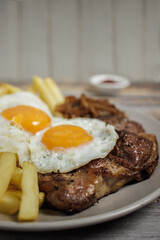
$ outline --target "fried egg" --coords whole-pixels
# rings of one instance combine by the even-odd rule
[[[4,110],[5,109],[21,105],[29,106],[32,107],[37,108],[45,112],[51,117],[52,115],[48,107],[39,97],[32,94],[33,93],[25,92],[16,92],[11,94],[5,95],[0,97],[0,111]]]
[[[0,152],[13,152],[18,154],[20,165],[24,161],[29,161],[30,157],[29,146],[30,141],[30,137],[37,132],[50,126],[51,120],[51,114],[46,104],[42,102],[39,98],[30,93],[24,92],[19,92],[8,95],[0,96]]]
[[[99,158],[104,158],[114,147],[118,138],[113,126],[109,125],[102,121],[97,119],[82,118],[66,119],[53,117],[49,109],[46,104],[42,102],[39,98],[30,93],[24,92],[19,92],[3,96],[0,99],[0,152],[13,152],[18,154],[19,164],[22,165],[23,161],[30,161],[36,165],[38,172],[44,173],[55,172],[60,172],[62,173],[71,171],[80,167],[90,162],[91,160]]]
[[[30,157],[29,147],[30,137],[29,133],[26,132],[11,124],[9,123],[11,122],[7,121],[0,115],[0,152],[8,152],[17,153],[20,164],[21,163],[24,161],[29,161]]]
[[[30,150],[31,156],[30,160],[35,164],[39,172],[44,173],[54,172],[58,172],[65,173],[78,168],[90,162],[91,160],[99,158],[104,158],[114,147],[118,138],[118,136],[114,129],[114,127],[110,125],[106,125],[106,123],[102,121],[97,119],[81,118],[67,119],[59,118],[55,118],[53,122],[51,127],[46,130],[41,131],[35,134],[30,140]]]

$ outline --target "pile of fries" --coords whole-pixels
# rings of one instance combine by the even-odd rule
[[[29,91],[30,91],[35,94],[38,94],[41,99],[46,103],[53,113],[56,106],[56,105],[64,103],[65,100],[63,95],[60,89],[53,79],[49,78],[45,78],[44,80],[41,78],[36,76],[34,77],[33,78],[33,84],[29,87]]]
[[[39,209],[43,204],[45,196],[44,192],[39,192],[38,183],[38,177],[37,170],[34,164],[28,162],[24,162],[22,167],[19,166],[18,161],[18,157],[16,153],[0,153],[0,213],[12,215],[18,213],[18,221],[32,221],[37,219]],[[60,89],[53,79],[49,78],[43,79],[39,77],[33,77],[33,83],[29,87],[28,91],[39,96],[48,106],[54,115],[54,110],[57,105],[63,103],[65,99]],[[0,83],[0,97],[6,94],[10,94],[15,92],[22,91],[21,89],[12,85],[4,83]]]
[[[37,219],[38,213],[38,209],[42,206],[45,196],[43,192],[39,193],[38,183],[38,179],[37,170],[34,164],[27,162],[23,162],[23,168],[17,167],[18,163],[17,162],[17,157],[15,153],[0,153],[0,174],[1,178],[0,185],[0,213],[13,215],[18,212],[18,221],[31,221]]]

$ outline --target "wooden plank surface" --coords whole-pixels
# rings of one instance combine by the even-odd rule
[[[88,227],[69,230],[60,231],[38,232],[26,232],[6,231],[0,230],[0,239],[7,240],[11,239],[12,240],[21,239],[26,240],[33,239],[37,240],[40,239],[49,240],[53,239],[56,240],[60,239],[65,240],[82,240],[80,239],[89,240],[102,240],[106,239],[111,240],[132,240],[147,239],[160,240],[160,197],[147,206],[129,215],[116,220]],[[151,115],[159,120],[160,120],[160,85],[147,83],[140,84],[133,84],[128,88],[124,90],[113,96],[107,96],[113,103],[118,104],[122,104],[125,106],[129,106]],[[85,92],[91,96],[107,97],[104,95],[99,95],[91,90],[88,85],[84,85],[77,83],[69,84],[65,84],[63,83],[59,85],[63,91],[66,95],[73,93],[78,95]]]
[[[112,36],[112,26],[113,28],[112,19],[112,1],[108,0],[99,0],[101,1],[93,0],[82,0],[80,8],[81,8],[80,28],[81,34],[81,52],[79,52],[80,63],[81,69],[80,76],[80,80],[83,80],[85,83],[88,79],[88,77],[94,74],[108,72],[113,72],[114,70],[113,62],[114,48]]]
[[[30,0],[22,1],[0,0],[0,79],[14,81],[31,81],[31,77],[36,74],[43,77],[49,75],[53,77],[58,81],[69,82],[75,81],[82,82],[86,82],[90,75],[97,73],[114,73],[128,76],[133,81],[160,81],[160,39],[159,35],[160,23],[160,0],[154,0],[73,0]]]
[[[18,80],[22,82],[27,81],[27,78],[31,80],[32,76],[39,75],[43,77],[48,75],[49,70],[48,67],[47,42],[48,44],[47,19],[47,6],[46,1],[40,0],[38,1],[38,5],[36,1],[19,1],[18,4],[19,13],[18,18],[19,35],[18,36]]]
[[[160,26],[160,1],[158,0],[147,0],[146,3],[147,3],[146,16],[147,27],[146,38],[146,52],[147,50],[146,59],[147,79],[153,79],[156,81],[160,81],[160,63],[157,62],[157,59],[160,59],[160,37],[159,32]],[[158,23],[159,27],[158,28],[154,26]]]
[[[17,54],[18,48],[17,42],[18,30],[17,22],[18,20],[18,10],[17,3],[14,1],[0,1],[0,78],[6,80],[11,79],[12,81],[16,81],[18,76],[18,58]]]
[[[119,0],[121,1],[116,1],[115,11],[116,23],[116,46],[115,46],[117,50],[117,71],[119,74],[123,74],[126,76],[132,76],[132,79],[136,80],[139,79],[143,79],[142,73],[143,75],[142,66],[142,32],[143,34],[142,27],[142,2],[138,0],[133,1],[123,0]]]
[[[78,67],[77,63],[78,55],[77,49],[78,50],[77,43],[78,45],[78,32],[77,7],[77,0],[66,0],[68,1],[60,0],[50,1],[50,10],[48,10],[48,14],[50,14],[50,39],[51,37],[49,49],[51,53],[51,59],[52,65],[49,67],[53,68],[50,70],[53,77],[57,79],[57,81],[66,79],[67,82],[75,81],[77,78],[77,73]]]

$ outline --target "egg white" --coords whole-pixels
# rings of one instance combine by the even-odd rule
[[[37,96],[32,94],[33,93],[25,92],[16,92],[11,94],[5,95],[0,97],[0,112],[1,112],[5,109],[21,105],[24,105],[34,107],[39,109],[45,112],[51,117],[52,117],[52,115],[47,105]]]
[[[21,165],[23,161],[29,161],[30,157],[29,146],[30,138],[30,134],[26,132],[21,130],[15,126],[10,124],[10,122],[5,119],[0,115],[0,152],[8,152],[17,153],[18,155],[20,165]]]
[[[81,127],[89,133],[93,138],[93,140],[87,144],[78,146],[79,147],[74,147],[66,149],[62,152],[58,151],[57,152],[53,150],[51,151],[46,148],[41,141],[42,136],[46,130],[42,130],[35,135],[31,137],[30,142],[30,150],[31,156],[30,161],[35,164],[39,172],[44,173],[54,172],[58,172],[65,173],[78,168],[90,162],[91,160],[99,158],[103,158],[108,155],[108,154],[114,147],[118,138],[118,136],[112,125],[106,125],[106,123],[97,119],[81,118],[76,118],[67,120],[62,118],[55,118],[53,121],[53,126],[61,125],[62,124],[66,124],[73,125]]]
[[[25,161],[29,161],[30,159],[30,154],[29,147],[30,139],[32,134],[22,129],[19,129],[19,127],[10,123],[12,122],[4,118],[1,114],[3,110],[8,108],[13,107],[20,105],[25,105],[37,108],[44,111],[45,112],[51,117],[52,117],[52,115],[47,105],[36,96],[31,93],[25,92],[17,92],[12,94],[6,95],[0,97],[0,152],[10,152],[17,153],[19,158],[19,161],[20,165]]]

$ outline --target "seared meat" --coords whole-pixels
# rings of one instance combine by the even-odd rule
[[[98,117],[98,119],[99,119],[106,122],[108,124],[110,124],[114,126],[116,130],[123,130],[123,129],[127,130],[131,132],[137,133],[141,133],[145,131],[144,130],[141,124],[138,123],[134,121],[129,120],[127,117],[123,117],[114,115],[107,115],[109,116]]]
[[[132,181],[141,181],[149,177],[153,172],[158,162],[157,144],[155,136],[153,135],[143,133],[140,135],[123,130],[124,131],[118,131],[119,138],[115,147],[111,153],[106,158],[94,160],[88,164],[78,169],[68,173],[57,173],[39,174],[39,186],[40,190],[46,193],[45,205],[52,208],[69,213],[73,213],[78,212],[96,203],[97,199],[116,191],[122,187],[125,184]]]
[[[141,181],[151,176],[158,163],[158,150],[156,138],[154,135],[145,133],[143,127],[139,123],[129,120],[125,114],[125,113],[119,110],[106,99],[94,99],[88,98],[83,94],[79,99],[71,96],[66,98],[66,102],[62,105],[58,106],[56,110],[61,113],[65,118],[82,117],[97,118],[115,126],[115,128],[119,136],[116,145],[110,154],[102,159],[97,159],[78,169],[67,173],[57,173],[39,174],[39,186],[40,190],[46,193],[45,205],[52,208],[65,212],[69,214],[78,212],[91,206],[100,198],[118,190],[125,184],[132,181]]]
[[[114,126],[118,130],[126,129],[127,130],[136,133],[144,132],[142,125],[136,122],[132,121],[129,120],[123,111],[118,110],[117,108],[106,99],[97,99],[89,98],[84,95],[83,95],[79,98],[77,98],[72,96],[66,97],[66,99],[65,103],[59,106],[57,106],[56,110],[61,113],[65,118],[82,117],[96,118],[104,121]]]

